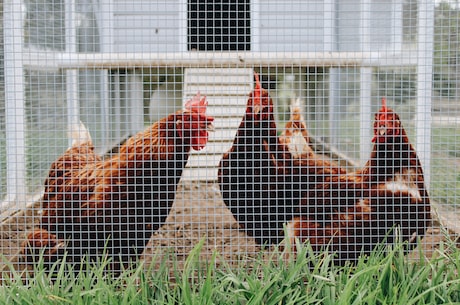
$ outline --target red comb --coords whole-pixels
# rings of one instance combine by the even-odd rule
[[[208,103],[205,96],[204,95],[202,99],[199,90],[196,95],[191,99],[186,102],[185,106],[185,110],[197,113],[204,114],[205,114]]]
[[[380,111],[381,112],[388,112],[388,109],[386,103],[386,99],[384,96],[381,101],[382,101],[382,107]]]
[[[256,98],[260,98],[262,94],[262,89],[259,78],[258,74],[255,72],[254,71],[254,76],[256,81],[256,85],[254,91],[254,97]]]

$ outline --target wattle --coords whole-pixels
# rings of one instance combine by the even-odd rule
[[[196,150],[200,150],[204,148],[206,145],[208,141],[208,133],[206,130],[202,130],[202,131],[193,132],[192,141],[192,148]]]

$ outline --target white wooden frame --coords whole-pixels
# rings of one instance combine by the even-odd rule
[[[189,52],[165,53],[112,53],[110,47],[102,53],[46,52],[23,48],[22,13],[22,1],[14,0],[5,0],[4,5],[5,92],[6,106],[7,195],[1,207],[3,211],[20,210],[27,204],[25,178],[25,147],[24,68],[39,70],[62,70],[67,72],[73,82],[67,84],[69,104],[73,118],[78,116],[75,92],[75,72],[79,69],[99,69],[104,70],[123,67],[129,69],[152,66],[163,67],[177,66],[198,67],[238,67],[282,65],[286,64],[292,66],[295,58],[295,66],[303,67],[312,66],[335,67],[358,67],[362,69],[362,80],[369,75],[369,68],[388,66],[416,66],[418,73],[417,106],[416,115],[418,119],[416,125],[417,135],[415,143],[425,170],[427,180],[429,180],[431,123],[431,87],[433,38],[434,1],[424,0],[419,2],[418,49],[417,53],[405,52],[398,53],[386,52],[287,52],[280,53],[257,52],[257,47],[247,52]],[[362,125],[369,121],[363,117],[370,104],[368,91],[363,91],[361,98]],[[110,0],[102,1],[103,7],[110,6]],[[110,33],[101,32],[101,37],[110,37]],[[257,8],[257,0],[251,8]],[[102,46],[111,46],[103,42]]]

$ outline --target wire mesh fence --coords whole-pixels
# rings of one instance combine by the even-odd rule
[[[328,248],[337,252],[338,264],[370,252],[378,243],[402,238],[408,245],[408,253],[420,238],[428,253],[443,239],[442,229],[458,232],[459,165],[458,44],[459,9],[456,2],[407,1],[265,1],[233,0],[223,1],[22,0],[2,3],[3,31],[0,112],[0,193],[2,200],[2,235],[0,250],[7,260],[30,264],[44,252],[48,263],[64,258],[76,264],[87,254],[91,260],[108,253],[117,269],[130,260],[144,259],[150,263],[154,254],[171,255],[181,261],[200,240],[205,238],[204,257],[218,250],[228,262],[238,264],[246,257],[296,239],[310,243],[319,254]]]

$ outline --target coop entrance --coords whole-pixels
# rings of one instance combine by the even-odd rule
[[[217,1],[205,0],[188,0],[188,50],[209,51],[247,51],[251,50],[250,43],[251,43],[250,16],[250,1],[246,0]]]

